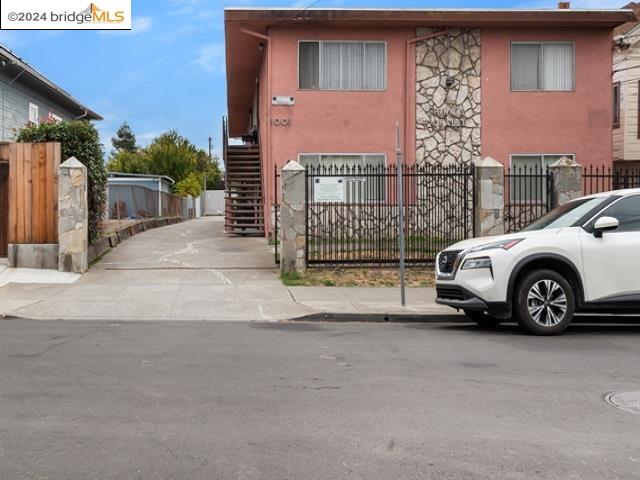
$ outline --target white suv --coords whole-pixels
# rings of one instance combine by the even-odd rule
[[[493,237],[475,238],[460,242],[439,253],[436,261],[437,287],[437,303],[463,310],[468,317],[482,326],[493,326],[512,317],[529,332],[544,335],[558,334],[565,330],[573,318],[574,312],[605,313],[640,313],[640,189],[628,189],[588,196],[568,202],[552,210],[519,233]]]

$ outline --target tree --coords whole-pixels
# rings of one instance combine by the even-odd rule
[[[191,174],[196,173],[202,183],[203,177],[208,189],[220,184],[221,174],[216,157],[211,158],[204,150],[198,148],[175,130],[171,130],[155,138],[150,145],[132,152],[121,150],[114,153],[108,163],[107,167],[109,171],[128,173],[139,173],[169,176],[178,183],[188,178]]]
[[[192,172],[189,176],[175,184],[174,189],[176,195],[183,197],[190,196],[195,197],[199,196],[202,191],[202,177],[198,174],[196,172]]]
[[[144,151],[134,152],[125,151],[123,150],[111,156],[107,164],[107,170],[110,172],[118,172],[140,174],[147,173],[147,161],[145,157]]]
[[[174,186],[174,192],[179,196],[183,197],[192,196],[192,201],[194,216],[196,210],[195,197],[197,197],[201,194],[202,190],[202,179],[201,175],[195,172],[192,172],[185,178],[178,182]]]
[[[131,128],[126,121],[118,129],[116,132],[116,136],[112,137],[111,141],[116,153],[123,152],[136,152],[138,149],[135,136]]]

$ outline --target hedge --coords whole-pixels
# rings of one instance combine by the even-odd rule
[[[102,230],[106,198],[107,173],[104,162],[104,155],[98,132],[90,122],[82,120],[76,121],[53,123],[42,123],[38,125],[30,125],[20,130],[15,138],[19,142],[61,142],[62,161],[74,156],[87,167],[88,175],[89,240],[91,244],[99,237]]]

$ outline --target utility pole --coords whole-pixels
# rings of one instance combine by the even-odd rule
[[[399,122],[396,122],[396,164],[397,186],[398,217],[399,231],[398,239],[399,249],[399,267],[400,283],[401,305],[404,308],[406,304],[405,289],[405,245],[404,224],[403,171],[402,151],[400,145],[400,131]]]
[[[202,216],[205,216],[206,212],[206,176],[204,172],[203,173],[203,189],[201,205],[202,209]],[[212,151],[213,145],[212,138],[210,135],[208,138],[208,153],[210,162],[212,162]]]

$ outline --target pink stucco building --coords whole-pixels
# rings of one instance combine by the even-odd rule
[[[253,9],[233,8],[225,10],[228,116],[228,137],[244,138],[244,146],[230,146],[226,150],[228,181],[254,176],[254,189],[243,182],[243,195],[256,200],[243,221],[241,209],[229,217],[229,232],[252,221],[258,234],[271,230],[269,208],[278,201],[274,170],[293,159],[305,164],[390,164],[395,161],[395,122],[400,124],[401,142],[407,163],[470,163],[489,155],[505,165],[539,165],[542,169],[562,155],[572,156],[581,165],[612,163],[612,119],[611,102],[612,28],[635,17],[629,10],[443,10]]]

